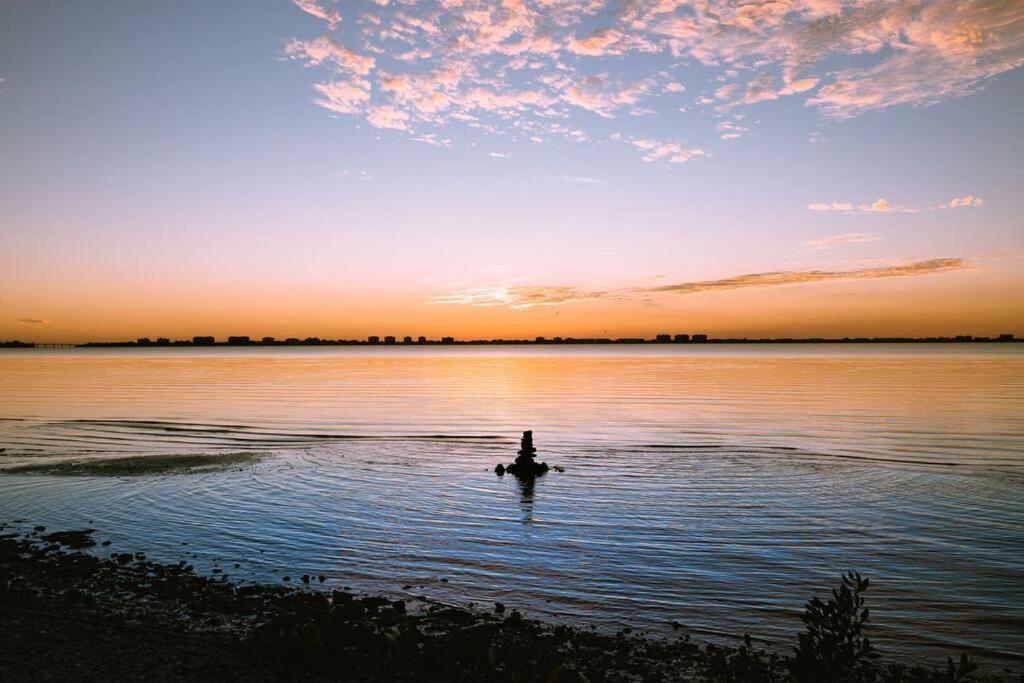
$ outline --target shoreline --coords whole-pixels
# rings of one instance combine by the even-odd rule
[[[682,633],[664,639],[623,629],[616,634],[524,618],[518,611],[498,604],[488,611],[425,599],[398,599],[316,589],[317,577],[294,577],[296,585],[238,584],[226,576],[202,576],[185,559],[175,564],[152,562],[141,553],[111,553],[94,538],[94,530],[58,531],[37,527],[12,533],[9,523],[0,525],[0,621],[5,657],[0,658],[0,678],[7,680],[73,678],[84,680],[104,677],[245,680],[549,680],[561,681],[648,680],[809,680],[792,655],[761,650],[748,639],[735,647],[701,643]],[[949,677],[971,662],[953,660],[934,669],[885,663],[872,666],[874,678],[855,677],[850,680],[931,681],[964,680],[995,681],[1019,680],[1019,674],[987,672],[980,676]]]
[[[541,341],[531,340],[481,339],[445,341],[429,340],[422,342],[403,341],[387,342],[370,342],[362,340],[335,340],[314,338],[307,340],[194,343],[190,341],[177,341],[165,343],[122,341],[72,343],[68,342],[22,342],[18,340],[0,342],[0,349],[43,349],[102,348],[155,349],[208,348],[266,348],[328,346],[383,348],[422,348],[464,346],[637,346],[648,345],[667,346],[748,345],[880,345],[889,344],[912,345],[1015,344],[1024,343],[1024,337],[1009,336],[1005,338],[967,335],[963,337],[937,337],[915,338],[902,337],[840,338],[710,338],[702,340],[670,341],[636,338],[609,339],[601,338],[554,338]]]

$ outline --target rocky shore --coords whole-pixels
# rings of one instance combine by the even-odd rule
[[[224,577],[199,576],[185,560],[173,565],[149,561],[143,554],[108,553],[90,529],[56,532],[40,527],[26,531],[0,525],[0,680],[136,680],[573,681],[901,681],[1022,680],[1019,674],[978,674],[966,656],[934,670],[881,662],[860,632],[858,611],[867,582],[851,574],[829,603],[809,603],[804,619],[807,629],[792,655],[757,650],[748,639],[733,648],[698,643],[685,636],[655,638],[626,631],[610,634],[531,620],[499,604],[487,612],[421,600],[410,601],[271,585],[239,585]]]

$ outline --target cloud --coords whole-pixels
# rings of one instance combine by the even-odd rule
[[[607,184],[607,181],[591,177],[582,176],[560,175],[555,176],[546,176],[547,179],[551,181],[590,185],[603,185]]]
[[[556,305],[603,298],[608,293],[583,291],[573,287],[511,286],[469,288],[433,297],[428,302],[435,305],[464,305],[484,307],[497,306],[505,306],[515,309],[525,309],[537,306]]]
[[[568,50],[579,55],[598,56],[606,54],[612,46],[620,40],[624,36],[621,32],[609,29],[602,29],[595,32],[588,37],[583,39],[572,38],[568,40],[566,46]]]
[[[880,198],[870,204],[862,204],[855,206],[851,203],[847,202],[813,203],[807,205],[807,209],[815,211],[830,211],[850,213],[918,213],[920,209],[909,207],[891,205],[885,198]]]
[[[749,129],[732,122],[724,121],[716,125],[716,130],[719,134],[720,139],[727,140],[738,139]]]
[[[389,105],[382,105],[380,106],[372,107],[367,114],[367,122],[374,127],[404,131],[410,131],[408,123],[410,117],[406,112]]]
[[[423,134],[413,138],[415,141],[434,146],[447,147],[451,145],[451,139],[447,138],[442,138],[435,134]]]
[[[946,204],[940,206],[939,208],[953,208],[976,207],[984,206],[984,201],[981,197],[977,197],[972,195],[968,195],[960,198],[954,198]]]
[[[880,12],[873,3],[865,2],[849,15],[847,31],[831,37],[849,52],[887,54],[872,65],[840,69],[832,81],[806,102],[837,118],[848,118],[866,111],[902,105],[926,106],[973,93],[994,76],[1024,65],[1024,16],[1019,3],[1003,0],[940,0],[932,2],[894,3]]]
[[[694,147],[689,147],[679,141],[661,141],[644,138],[639,139],[632,139],[628,142],[643,152],[642,158],[644,161],[651,162],[684,163],[696,159],[706,158],[711,155],[705,149]]]
[[[47,324],[50,322],[44,319],[28,318],[21,318],[16,321],[20,323],[33,324]]]
[[[285,55],[292,59],[305,60],[308,66],[318,66],[329,62],[338,70],[346,71],[365,76],[373,70],[376,64],[376,58],[359,54],[342,45],[328,35],[322,35],[312,40],[304,41],[295,39],[287,43],[285,47]]]
[[[890,266],[841,271],[814,270],[798,271],[784,271],[748,274],[715,280],[688,282],[659,286],[642,290],[650,293],[667,292],[685,294],[721,290],[758,287],[770,287],[817,282],[841,280],[856,280],[919,276],[967,268],[966,260],[959,258],[943,258],[911,262]]]
[[[335,177],[341,179],[353,177],[363,181],[369,181],[373,179],[373,175],[369,172],[365,170],[361,170],[354,172],[348,170],[345,170],[335,173]]]
[[[811,240],[804,242],[802,246],[812,249],[821,249],[848,244],[862,243],[880,241],[880,237],[866,233],[854,232],[856,233],[847,233]]]
[[[333,30],[341,23],[342,18],[339,12],[332,8],[323,7],[314,0],[293,0],[294,4],[308,14],[326,21],[329,29]]]
[[[1024,66],[1024,9],[1011,0],[774,0],[763,2],[724,0],[443,0],[429,4],[398,0],[369,2],[342,26],[340,14],[325,0],[292,0],[299,9],[326,22],[327,34],[287,40],[283,54],[323,73],[314,101],[328,110],[415,137],[420,127],[470,126],[490,135],[524,134],[525,139],[555,136],[582,143],[602,137],[601,118],[621,117],[626,138],[647,139],[642,123],[624,115],[658,111],[667,117],[681,108],[707,110],[715,116],[744,107],[766,107],[776,100],[792,98],[830,118],[843,119],[897,106],[922,107],[975,93],[998,75]],[[717,88],[680,103],[685,88],[672,76],[694,65],[708,71]],[[672,108],[657,107],[658,98],[672,95]],[[734,139],[744,131],[720,130],[720,138]],[[581,108],[600,117],[579,116]]]
[[[370,100],[370,82],[357,78],[348,81],[342,80],[315,84],[314,89],[323,96],[315,100],[318,105],[338,113],[353,113],[361,110]]]
[[[573,286],[530,286],[508,285],[467,288],[431,297],[427,302],[434,305],[463,305],[483,307],[504,306],[514,309],[526,309],[537,306],[547,306],[597,300],[611,300],[620,301],[636,299],[646,302],[651,295],[664,294],[692,294],[711,291],[773,287],[821,282],[914,277],[961,270],[970,267],[963,258],[939,258],[907,262],[894,265],[847,270],[793,270],[746,274],[721,279],[676,283],[652,287],[646,286],[615,290],[588,290]]]
[[[512,158],[513,155],[511,153],[497,152],[489,152],[489,156],[493,158],[504,159]]]

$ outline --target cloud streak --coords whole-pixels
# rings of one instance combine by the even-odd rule
[[[866,233],[853,232],[855,233],[847,233],[811,240],[804,242],[802,246],[811,249],[821,249],[850,244],[865,243],[879,241],[882,237]]]
[[[44,319],[28,318],[21,318],[16,321],[20,323],[31,324],[48,324],[49,321]]]
[[[822,270],[782,271],[748,274],[715,280],[687,282],[666,285],[640,290],[645,292],[687,294],[745,288],[759,288],[842,280],[870,280],[888,278],[899,278],[920,276],[963,269],[967,267],[967,260],[959,258],[943,258],[917,261],[891,266],[836,271]]]
[[[488,287],[469,288],[433,297],[428,301],[432,305],[465,305],[482,307],[505,306],[514,309],[525,309],[537,306],[545,306],[571,303],[608,297],[610,293],[602,291],[586,291],[569,286],[546,287],[542,286],[498,286]]]
[[[827,212],[860,213],[916,213],[921,210],[917,208],[892,205],[885,198],[880,198],[870,204],[862,204],[855,206],[849,202],[838,202],[812,203],[807,205],[807,209],[814,211]]]
[[[869,280],[916,277],[961,270],[969,267],[967,260],[962,258],[939,258],[906,262],[894,265],[848,270],[792,270],[745,274],[720,279],[684,282],[655,286],[649,286],[612,290],[592,290],[571,286],[531,286],[509,285],[467,288],[431,297],[427,302],[433,305],[453,305],[487,307],[503,306],[513,309],[526,309],[538,306],[548,306],[597,300],[612,300],[625,301],[660,294],[687,294],[753,288],[765,288],[835,281]]]

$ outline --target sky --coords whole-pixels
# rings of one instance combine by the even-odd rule
[[[774,3],[709,0],[485,0],[39,1],[0,0],[0,339],[64,342],[192,335],[358,338],[373,334],[514,338],[542,335],[624,337],[697,331],[716,336],[866,336],[1024,333],[1024,3],[1005,0],[780,0]]]

